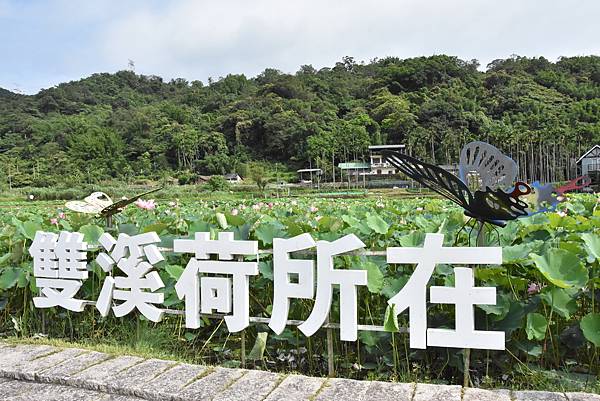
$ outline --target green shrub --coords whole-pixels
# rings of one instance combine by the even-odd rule
[[[210,191],[225,191],[229,190],[230,185],[226,179],[222,176],[212,176],[208,181],[206,184],[206,189]]]

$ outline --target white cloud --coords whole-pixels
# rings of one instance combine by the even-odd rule
[[[600,12],[600,2],[593,0],[570,2],[555,0],[318,0],[176,0],[167,2],[149,0],[76,2],[65,0],[25,3],[14,0],[0,0],[0,18],[11,17],[20,23],[3,31],[0,20],[0,34],[9,33],[19,37],[19,42],[4,41],[0,46],[1,54],[16,54],[0,70],[0,84],[16,80],[28,88],[37,86],[39,82],[46,81],[48,85],[57,83],[66,76],[76,79],[94,72],[111,71],[126,68],[128,59],[135,60],[137,72],[160,75],[169,78],[181,77],[206,81],[209,76],[216,78],[232,72],[253,76],[270,67],[293,73],[303,64],[313,64],[316,68],[331,66],[345,55],[367,61],[375,57],[396,56],[402,58],[444,53],[467,59],[477,58],[484,65],[496,58],[504,58],[514,54],[546,57],[553,60],[562,55],[600,54],[600,25],[596,20]]]
[[[256,0],[202,1],[184,0],[171,3],[165,8],[139,10],[113,21],[106,27],[100,51],[112,64],[122,64],[129,58],[135,60],[140,72],[205,80],[209,76],[216,77],[230,72],[255,75],[269,66],[293,73],[301,64],[312,64],[319,67],[331,65],[347,54],[361,60],[386,56],[408,57],[445,53],[468,59],[477,58],[485,64],[496,58],[508,57],[513,53],[530,56],[543,55],[553,59],[563,55],[599,53],[600,47],[597,41],[600,31],[595,19],[600,11],[600,3],[593,1],[578,1],[575,9],[570,2],[505,0],[501,1],[462,0],[419,1],[415,0],[391,1],[362,1],[352,0],[324,1],[308,0],[304,1]]]

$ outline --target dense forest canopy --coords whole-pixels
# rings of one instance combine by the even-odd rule
[[[305,64],[293,75],[269,68],[253,79],[233,74],[207,83],[177,79],[165,83],[161,77],[138,75],[131,71],[95,74],[82,80],[62,84],[27,97],[0,88],[0,172],[4,178],[1,186],[44,186],[116,179],[127,181],[137,178],[185,177],[243,171],[250,161],[260,160],[282,163],[294,168],[319,165],[329,173],[332,163],[363,159],[369,144],[406,144],[412,154],[438,164],[455,163],[461,148],[466,142],[477,139],[491,142],[518,161],[523,179],[561,180],[572,174],[573,160],[593,144],[600,142],[600,56],[562,58],[554,63],[542,58],[515,57],[491,62],[482,73],[476,60],[464,61],[455,57],[441,55],[408,59],[387,58],[359,64],[348,56],[331,68],[316,69]]]

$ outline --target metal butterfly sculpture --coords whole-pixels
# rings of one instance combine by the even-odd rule
[[[71,201],[66,203],[66,207],[76,212],[90,214],[96,214],[101,217],[108,218],[122,211],[125,207],[143,197],[152,193],[159,191],[162,187],[135,196],[130,198],[125,198],[114,203],[108,195],[102,192],[95,192],[93,193],[82,201]]]
[[[514,179],[507,176],[506,172],[510,173],[510,167],[506,168],[506,162],[497,156],[500,152],[491,145],[485,144],[491,152],[485,152],[480,155],[470,156],[471,163],[462,166],[466,169],[471,168],[475,171],[480,171],[480,177],[486,184],[485,190],[477,190],[473,193],[464,181],[451,173],[437,166],[426,163],[397,151],[388,150],[383,152],[384,157],[396,168],[411,178],[457,204],[465,210],[465,214],[480,221],[490,223],[502,227],[506,225],[506,221],[527,215],[528,204],[518,197],[531,193],[531,188],[523,182],[517,182],[511,192],[507,193],[500,189],[494,189],[489,186],[497,187],[501,183],[509,182]],[[478,152],[484,150],[482,146],[478,145]]]
[[[452,201],[463,208],[467,216],[501,227],[505,226],[507,221],[552,209],[559,203],[559,197],[570,191],[581,189],[591,184],[590,178],[586,176],[579,177],[560,187],[556,188],[550,184],[542,186],[537,181],[532,185],[536,193],[537,212],[528,210],[529,204],[521,198],[532,193],[532,188],[524,182],[514,182],[518,171],[516,162],[488,143],[477,141],[466,144],[461,151],[459,169],[459,177],[437,166],[429,164],[394,150],[386,150],[382,152],[389,163],[414,180]],[[477,188],[473,193],[469,186]]]
[[[490,188],[495,189],[501,187],[507,188],[512,186],[518,171],[517,163],[495,147],[487,143],[478,141],[468,143],[464,146],[460,154],[459,177],[463,182],[468,184],[469,176],[476,175],[474,178],[478,179],[480,188]]]

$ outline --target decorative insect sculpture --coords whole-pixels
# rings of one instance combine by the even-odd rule
[[[466,215],[475,219],[482,224],[487,223],[502,227],[509,221],[533,214],[524,198],[532,192],[532,188],[524,182],[515,182],[519,167],[513,160],[488,143],[477,141],[466,144],[461,152],[458,177],[442,168],[422,161],[397,151],[385,150],[383,154],[390,164],[409,177],[462,207]],[[580,177],[559,188],[534,184],[537,195],[538,209],[549,204],[555,207],[558,199],[553,193],[562,196],[565,192],[580,189],[590,184],[589,177]],[[469,187],[475,187],[474,193]]]
[[[509,158],[500,159],[498,155],[503,156],[495,147],[481,142],[473,149],[461,152],[461,175],[466,176],[466,172],[473,170],[478,173],[481,180],[486,186],[484,190],[477,190],[473,193],[465,182],[453,174],[437,166],[423,162],[415,158],[396,151],[383,151],[384,157],[399,170],[414,180],[436,192],[457,204],[465,210],[465,214],[478,220],[500,226],[504,226],[507,220],[511,220],[527,214],[526,210],[529,205],[518,197],[531,193],[531,188],[526,184],[521,182],[517,183],[512,191],[508,193],[500,189],[493,189],[506,182],[513,181],[516,171],[509,162],[515,163]]]
[[[124,198],[114,203],[111,198],[106,194],[102,192],[94,192],[82,201],[70,201],[65,204],[67,208],[76,212],[90,214],[95,214],[106,219],[107,227],[112,227],[112,217],[116,214],[121,212],[125,207],[143,197],[163,189],[160,187],[134,196],[130,198]]]

